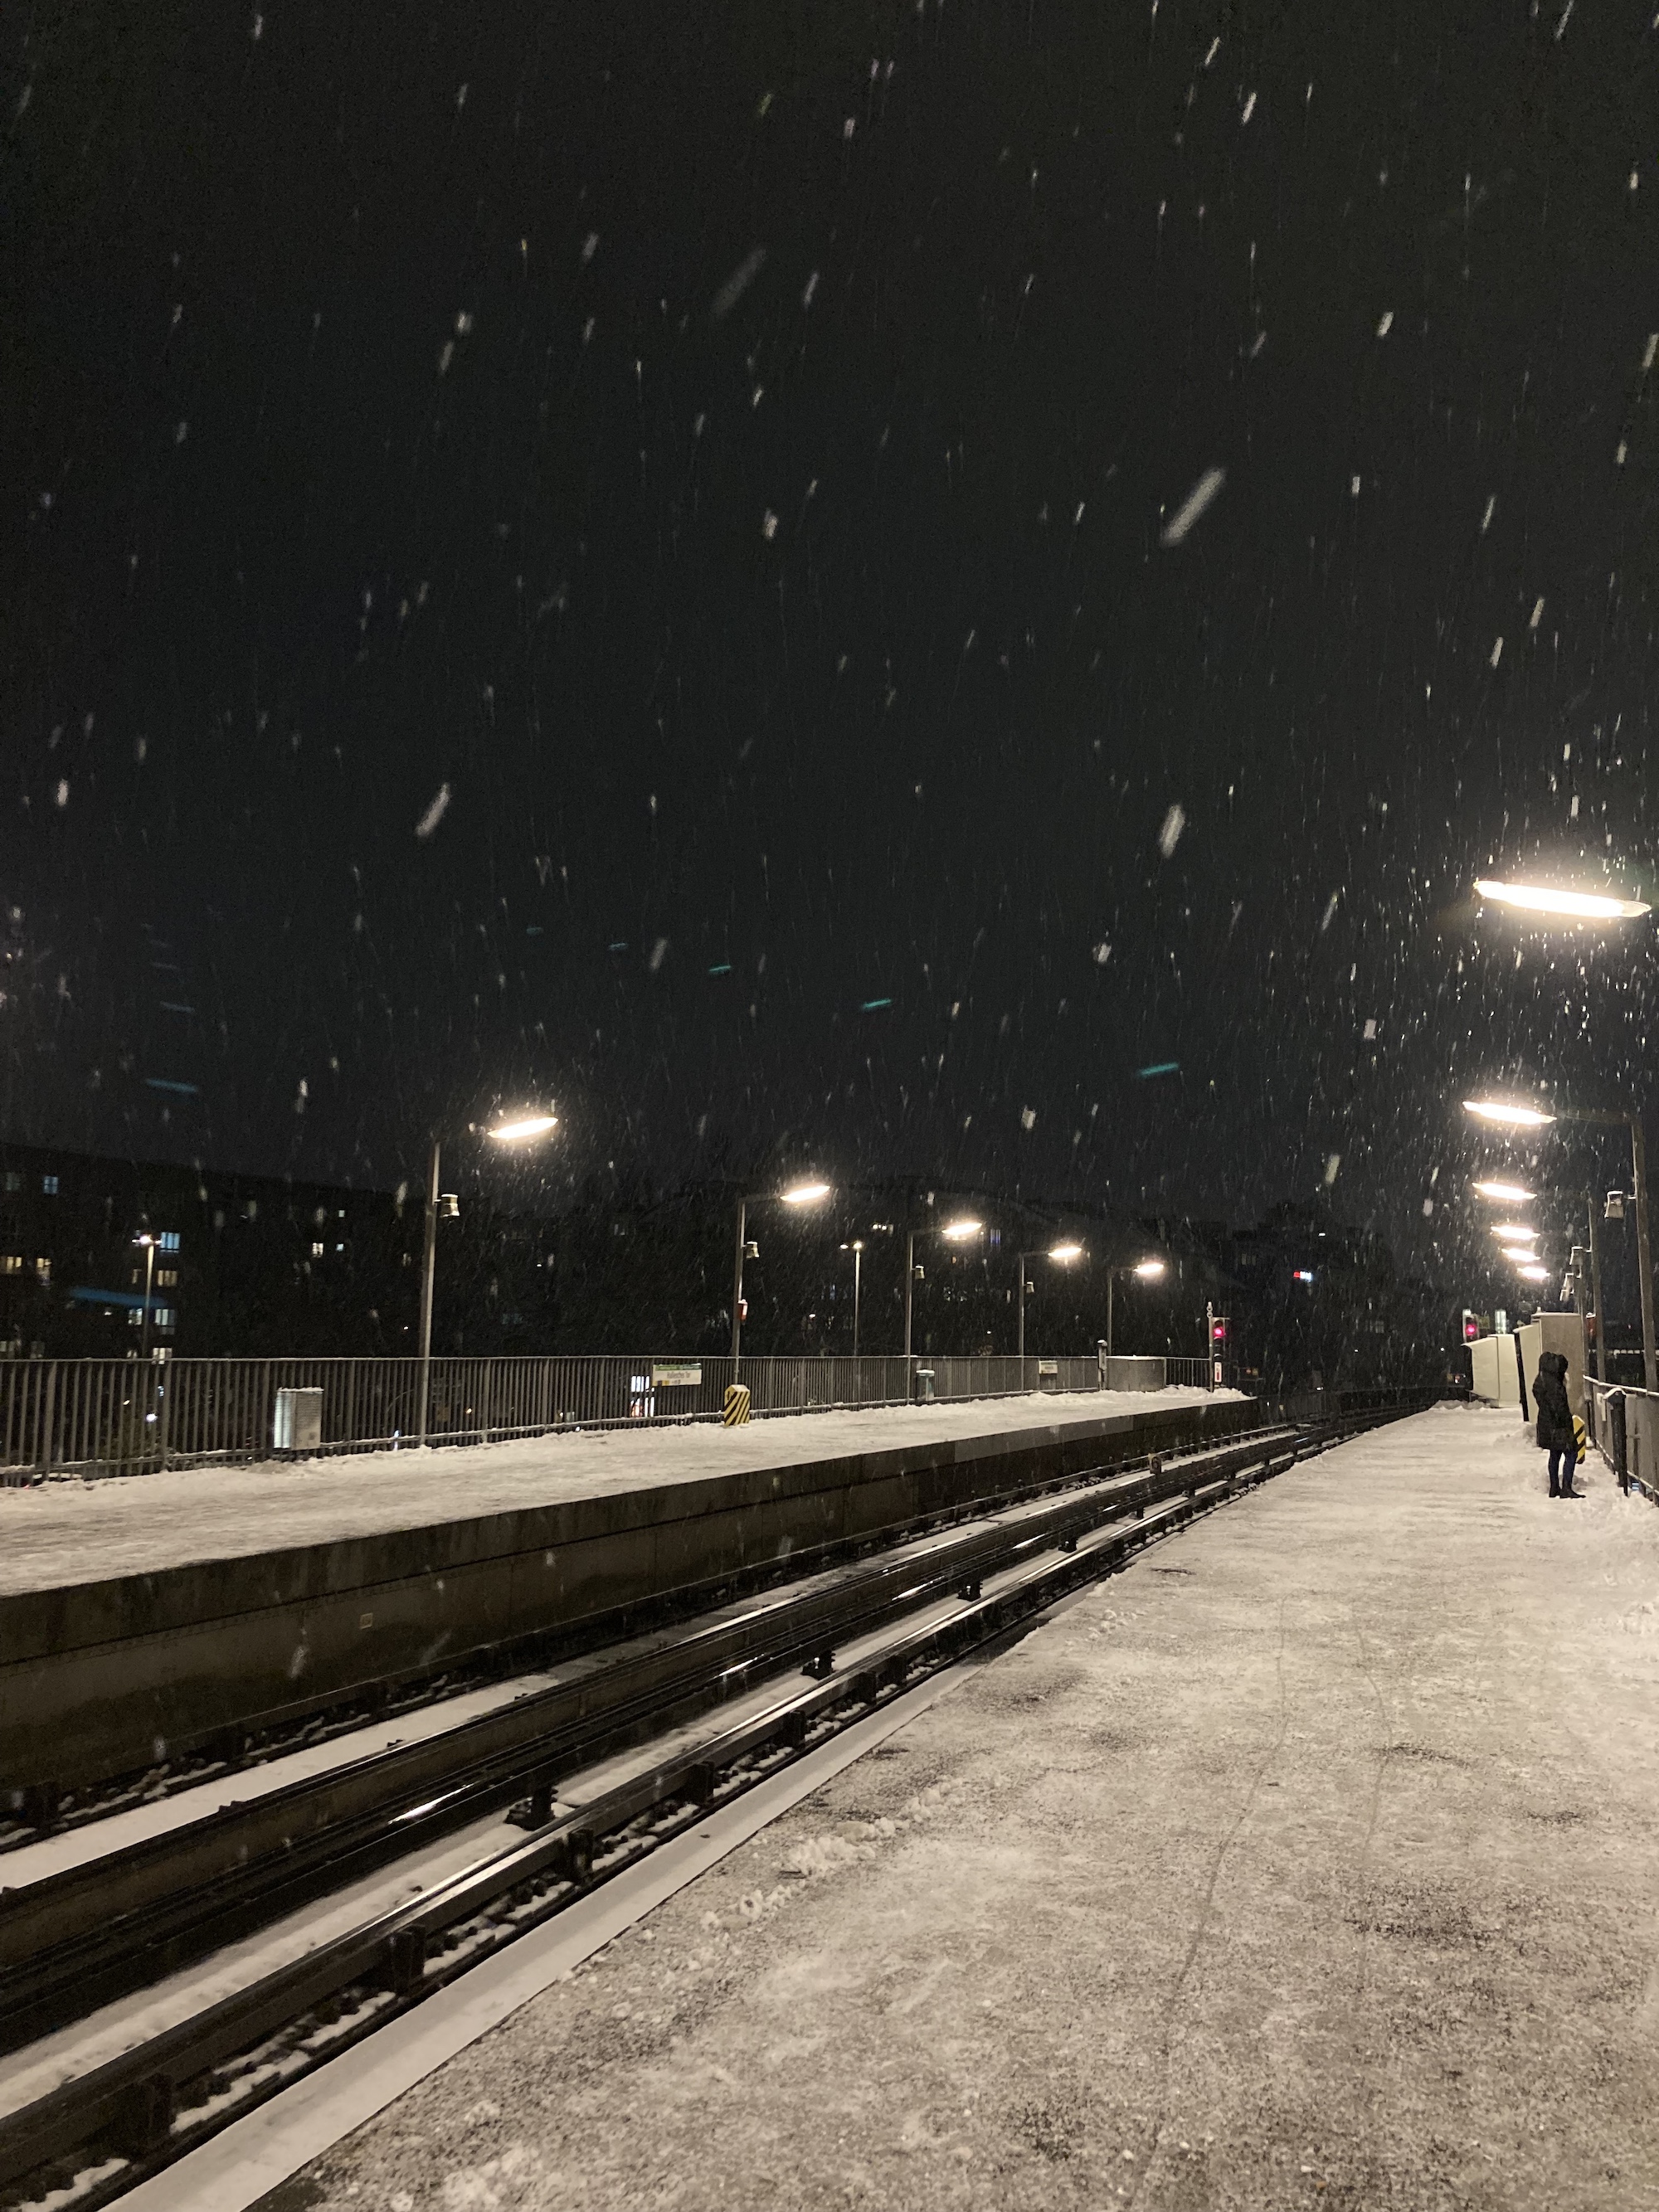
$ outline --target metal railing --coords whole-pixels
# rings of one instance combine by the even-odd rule
[[[131,1474],[187,1464],[260,1460],[272,1455],[278,1391],[321,1390],[321,1439],[304,1450],[336,1453],[404,1447],[419,1441],[422,1362],[417,1358],[176,1358],[137,1359],[0,1360],[0,1480],[15,1483],[52,1474]],[[473,1443],[588,1427],[720,1420],[733,1368],[729,1356],[690,1360],[600,1355],[433,1358],[425,1441],[432,1444]],[[1095,1358],[744,1358],[740,1368],[755,1415],[1102,1389]],[[1204,1361],[1166,1364],[1192,1367],[1200,1385],[1209,1373]]]
[[[1623,1489],[1637,1488],[1652,1502],[1659,1503],[1659,1393],[1587,1378],[1586,1406],[1589,1436]]]

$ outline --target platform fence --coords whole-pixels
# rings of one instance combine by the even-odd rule
[[[14,1484],[52,1474],[121,1475],[179,1466],[400,1448],[421,1442],[421,1361],[416,1358],[0,1359],[0,1480]],[[486,1443],[579,1429],[720,1421],[734,1365],[729,1357],[684,1359],[598,1355],[543,1357],[435,1357],[431,1360],[425,1443],[434,1445]],[[1103,1376],[1096,1358],[743,1357],[738,1370],[756,1416],[1054,1392],[1102,1391]],[[297,1454],[276,1451],[279,1392],[320,1390],[321,1436]],[[1220,1382],[1206,1362],[1159,1358],[1117,1363],[1141,1370],[1135,1386]]]
[[[1592,1378],[1587,1383],[1587,1424],[1592,1442],[1624,1489],[1637,1491],[1659,1504],[1659,1394],[1630,1386],[1604,1383]]]

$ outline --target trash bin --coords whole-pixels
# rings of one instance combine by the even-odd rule
[[[279,1451],[305,1451],[317,1449],[321,1443],[323,1393],[321,1387],[281,1388],[276,1391],[273,1431],[273,1448]]]
[[[935,1370],[920,1366],[915,1371],[915,1394],[917,1400],[924,1401],[933,1401],[934,1398]]]
[[[1620,1489],[1628,1493],[1629,1481],[1626,1396],[1622,1390],[1615,1389],[1607,1393],[1603,1401],[1607,1419],[1608,1449]]]

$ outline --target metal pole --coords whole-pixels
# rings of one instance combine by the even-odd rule
[[[1583,1261],[1585,1256],[1584,1248],[1575,1244],[1571,1249],[1571,1264],[1575,1310],[1579,1322],[1581,1344],[1581,1371],[1587,1385],[1589,1370],[1588,1313],[1585,1289]],[[1586,1386],[1584,1392],[1586,1405],[1589,1403],[1589,1393]]]
[[[1606,1320],[1601,1283],[1599,1230],[1595,1195],[1593,1191],[1586,1194],[1592,1276],[1592,1294],[1596,1329],[1595,1364],[1597,1380],[1604,1385],[1606,1382]]]
[[[854,1298],[853,1324],[853,1356],[855,1361],[859,1356],[861,1259],[861,1244],[855,1243],[854,1246]]]
[[[907,1230],[905,1266],[903,1355],[908,1364],[912,1356],[912,1338],[915,1233],[913,1230]],[[909,1385],[907,1375],[907,1390]]]
[[[141,1340],[142,1344],[141,1360],[148,1361],[149,1352],[151,1316],[151,1298],[154,1269],[155,1242],[153,1234],[146,1237],[146,1273],[144,1304]]]
[[[747,1195],[740,1194],[737,1214],[732,1314],[732,1382],[738,1382],[741,1340],[744,1266],[746,1235],[746,1212]]]
[[[1026,1277],[1025,1271],[1027,1255],[1022,1253],[1018,1255],[1018,1328],[1017,1354],[1023,1361],[1025,1349],[1024,1306]]]
[[[1653,1278],[1648,1216],[1644,1134],[1639,1115],[1632,1110],[1626,1115],[1631,1133],[1644,1350],[1644,1388],[1650,1392],[1659,1389],[1659,1359],[1656,1356],[1653,1297]]]
[[[419,1328],[418,1443],[424,1447],[428,1440],[430,1394],[431,1347],[440,1175],[440,1144],[434,1138],[431,1146],[424,1217]]]
[[[1108,1360],[1113,1357],[1114,1334],[1114,1316],[1115,1268],[1108,1268],[1108,1327],[1106,1345]]]
[[[52,1437],[58,1369],[58,1362],[54,1360],[47,1364],[45,1384],[44,1407],[40,1418],[38,1466],[42,1477],[50,1473],[52,1462]]]

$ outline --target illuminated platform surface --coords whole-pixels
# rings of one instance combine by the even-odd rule
[[[1659,1808],[1659,1516],[1590,1463],[1584,1503],[1548,1501],[1540,1455],[1510,1413],[1448,1407],[1373,1434],[1305,1465],[1137,1559],[900,1730],[263,2199],[263,2212],[434,2211],[454,2205],[635,2212],[640,2206],[1137,2207],[1638,2207],[1655,2203],[1651,2085],[1659,2045],[1659,1923],[1652,1905]]]

